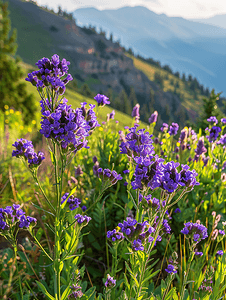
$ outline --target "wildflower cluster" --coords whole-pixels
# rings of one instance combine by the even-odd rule
[[[79,224],[85,226],[88,224],[91,219],[91,217],[84,215],[85,216],[78,214],[76,215],[74,216],[76,217],[74,217]]]
[[[113,243],[114,241],[115,243],[115,241],[124,239],[124,237],[123,233],[122,233],[118,231],[116,231],[116,229],[111,230],[113,231],[108,231],[107,234],[107,238],[111,239]]]
[[[158,112],[156,111],[155,111],[148,120],[150,124],[156,123],[157,121],[158,116]]]
[[[117,183],[117,181],[123,179],[121,175],[119,174],[114,170],[112,171],[108,169],[104,169],[104,171],[102,168],[98,168],[97,173],[98,171],[98,176],[102,179],[104,180],[102,181],[107,181],[109,180],[113,185]]]
[[[71,63],[65,59],[60,60],[58,55],[54,54],[50,61],[49,59],[44,57],[36,63],[39,69],[38,71],[32,71],[34,72],[28,74],[28,76],[25,80],[30,82],[33,84],[32,85],[36,86],[39,91],[46,87],[51,87],[52,90],[60,94],[60,95],[64,94],[66,87],[65,87],[67,83],[73,79],[71,75],[69,74],[67,75],[68,71],[68,67]],[[66,75],[68,76],[62,80],[61,77],[65,76]]]
[[[65,193],[62,197],[61,200],[61,204],[63,204],[66,200],[67,198],[67,203],[69,204],[69,208],[70,210],[74,210],[79,207],[80,203],[81,205],[81,201],[80,199],[75,197],[72,194],[69,198],[68,195],[69,197],[69,193]]]
[[[107,232],[107,237],[113,241],[120,240],[124,238],[128,239],[132,244],[132,248],[136,251],[140,250],[142,251],[144,250],[144,246],[147,242],[149,243],[153,241],[154,239],[152,234],[155,232],[155,228],[151,226],[148,222],[149,221],[145,221],[142,223],[138,223],[135,219],[128,217],[126,217],[128,218],[122,222],[124,223],[119,223],[118,226],[119,227],[121,231],[116,231],[116,229]],[[161,241],[161,236],[157,236],[157,241]]]
[[[99,106],[103,106],[107,104],[110,104],[109,98],[104,95],[98,94],[93,98],[97,101],[98,105]]]
[[[81,103],[81,108],[73,109],[72,110],[71,105],[67,105],[68,100],[64,98],[62,104],[61,102],[52,113],[52,107],[50,101],[46,99],[40,101],[42,110],[41,109],[42,115],[41,128],[40,133],[44,135],[46,138],[50,138],[58,142],[65,151],[68,150],[75,152],[79,150],[84,147],[87,148],[87,142],[86,138],[95,127],[99,126],[95,113],[93,110],[95,106],[90,104],[89,110],[87,110],[86,105],[88,103]]]
[[[187,236],[192,238],[195,243],[199,243],[202,239],[204,239],[208,237],[207,230],[207,228],[203,225],[199,223],[196,223],[188,222],[184,224],[185,226],[181,231],[181,233],[185,234]]]
[[[34,218],[29,216],[25,216],[25,212],[20,208],[20,205],[13,204],[12,206],[8,206],[5,208],[0,208],[0,231],[4,233],[5,232],[9,230],[10,230],[11,227],[16,225],[17,223],[19,228],[29,228],[29,226],[33,226],[36,224],[37,220]]]
[[[13,146],[17,149],[15,150],[13,150],[12,154],[13,158],[14,156],[18,158],[24,158],[27,162],[28,160],[29,166],[30,168],[39,166],[41,163],[45,158],[43,152],[40,152],[40,150],[37,154],[34,150],[34,148],[32,142],[25,139],[19,139],[11,146]]]
[[[132,111],[132,114],[131,114],[134,119],[135,117],[135,122],[138,123],[139,123],[140,115],[139,111],[140,107],[140,105],[138,104],[136,104]]]
[[[164,159],[160,158],[156,155],[154,156],[155,152],[152,143],[153,143],[152,136],[147,132],[143,129],[136,131],[137,125],[129,129],[130,132],[126,135],[125,140],[121,143],[120,147],[121,153],[127,154],[129,156],[133,157],[134,161],[136,165],[134,176],[134,180],[131,184],[134,189],[138,189],[142,190],[144,186],[151,188],[152,190],[158,187],[160,187],[169,193],[173,192],[180,186],[192,187],[198,184],[195,177],[198,175],[194,170],[190,171],[188,165],[182,165],[182,170],[180,173],[177,169],[180,164],[173,161],[163,164]]]
[[[170,128],[168,132],[170,135],[171,136],[172,135],[176,135],[178,131],[179,127],[180,126],[176,123],[172,123],[172,126],[171,124]]]
[[[68,299],[77,299],[82,297],[83,295],[81,288],[82,289],[79,285],[78,287],[78,284],[75,285],[74,283],[71,287],[70,285],[70,289],[73,291],[71,292],[73,293],[69,294]]]
[[[208,138],[209,142],[215,142],[218,137],[220,132],[221,132],[221,128],[217,126],[214,126],[210,128],[211,129],[206,128],[206,131],[209,131],[209,135],[205,136]]]
[[[144,196],[141,194],[139,194],[139,203],[141,203],[141,204],[144,208],[148,208],[152,210],[157,211],[160,209],[160,203],[159,199],[158,199],[154,197],[153,198],[151,194],[150,194],[146,196]]]

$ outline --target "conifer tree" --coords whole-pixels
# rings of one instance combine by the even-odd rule
[[[16,60],[14,57],[17,49],[16,36],[16,32],[15,28],[10,36],[9,35],[11,28],[8,9],[8,4],[0,0],[0,100],[0,109],[3,110],[5,105],[7,105],[17,110],[21,110],[23,114],[24,120],[28,124],[29,119],[33,118],[36,109],[33,95],[28,95],[25,83],[20,83],[19,81],[24,75],[21,68],[19,64],[20,60],[17,56]]]
[[[208,118],[212,116],[215,116],[218,120],[219,121],[223,116],[222,112],[220,110],[217,105],[217,102],[221,93],[215,94],[215,90],[213,89],[210,94],[210,97],[208,98],[203,98],[203,111],[197,124],[197,129],[201,128],[204,133],[205,128],[208,127],[209,123],[207,121]]]
[[[81,94],[87,97],[92,97],[93,96],[91,91],[87,83],[84,83],[81,88]]]
[[[138,103],[135,91],[133,87],[131,87],[130,90],[129,100],[131,107],[133,107]]]
[[[127,114],[130,115],[132,111],[132,108],[127,96],[127,95],[124,89],[123,89],[119,95],[121,106],[121,110]]]

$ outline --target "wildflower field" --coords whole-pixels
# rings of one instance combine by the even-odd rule
[[[70,63],[55,54],[49,59],[44,57],[36,63],[38,69],[28,74],[26,81],[36,87],[40,103],[40,116],[25,125],[22,113],[6,104],[0,116],[0,248],[0,299],[23,300],[43,299],[58,300],[71,299],[186,300],[210,300],[226,299],[226,242],[225,238],[226,222],[226,150],[226,118],[218,119],[214,116],[208,116],[206,132],[196,132],[190,127],[179,128],[178,123],[164,124],[158,132],[155,127],[159,113],[155,112],[150,116],[149,126],[139,122],[139,103],[133,108],[132,117],[121,121],[114,111],[106,115],[106,108],[112,100],[98,93],[92,102],[83,102],[77,107],[68,104],[66,86],[73,78],[68,72]]]

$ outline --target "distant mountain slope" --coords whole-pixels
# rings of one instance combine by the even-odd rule
[[[214,88],[218,91],[225,91],[225,78],[224,78],[226,63],[226,30],[218,27],[191,21],[175,17],[169,17],[163,14],[158,15],[144,7],[125,7],[115,10],[106,10],[100,11],[94,8],[85,8],[75,10],[73,14],[79,24],[87,25],[91,24],[108,32],[111,32],[116,39],[120,39],[123,46],[132,48],[134,52],[146,57],[151,57],[160,61],[164,64],[168,64],[175,70],[196,76],[200,82],[209,87]]]
[[[207,24],[220,27],[226,29],[226,14],[219,14],[221,15],[216,15],[212,17],[203,19],[191,19],[191,21],[198,22],[200,23]]]
[[[82,28],[76,25],[76,23],[48,11],[32,3],[16,0],[9,0],[10,17],[12,22],[12,27],[17,29],[19,47],[17,52],[26,63],[33,65],[42,57],[50,57],[56,53],[70,61],[70,72],[77,82],[77,87],[74,83],[68,85],[85,95],[90,94],[89,87],[93,93],[102,93],[106,94],[110,97],[111,107],[131,115],[132,108],[138,101],[141,106],[141,119],[147,122],[154,110],[159,111],[158,126],[163,122],[176,122],[183,126],[188,121],[194,122],[200,111],[201,100],[204,94],[208,96],[209,91],[197,82],[196,78],[191,77],[187,78],[183,77],[178,74],[173,74],[169,67],[161,68],[159,63],[153,62],[157,67],[150,66],[149,62],[142,62],[134,57],[128,55],[120,44],[107,39],[104,33],[99,34],[92,28]],[[150,71],[152,76],[148,73]]]

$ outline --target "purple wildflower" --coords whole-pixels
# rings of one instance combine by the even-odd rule
[[[78,214],[73,217],[76,219],[78,223],[84,225],[82,226],[86,226],[89,222],[91,219],[91,217],[84,215],[85,216]]]
[[[100,168],[96,171],[98,171],[98,176],[104,180],[104,181],[109,180],[113,185],[117,183],[117,181],[123,179],[122,176],[115,171],[111,171],[108,169],[104,169]]]
[[[226,124],[226,118],[222,118],[221,121],[223,124]]]
[[[140,251],[138,250],[143,251],[144,250],[144,246],[142,244],[141,240],[139,239],[135,240],[133,242],[133,247],[136,251]]]
[[[72,194],[68,199],[69,193],[65,193],[62,197],[61,200],[62,198],[61,204],[63,204],[68,197],[67,203],[69,204],[69,208],[70,210],[74,210],[79,207],[80,203],[81,205],[81,201],[80,199],[75,197]]]
[[[87,209],[87,208],[84,204],[81,208],[84,213]]]
[[[166,219],[164,219],[162,223],[163,227],[164,228],[162,228],[164,233],[169,234],[170,234],[171,230],[171,228],[169,224],[168,225],[168,220]]]
[[[62,59],[62,61],[60,61],[59,56],[55,53],[50,60],[47,58],[43,58],[36,63],[39,69],[38,71],[32,71],[34,72],[28,74],[28,76],[25,80],[30,82],[33,84],[32,85],[36,86],[39,91],[46,87],[50,86],[52,90],[56,92],[61,95],[64,94],[66,88],[65,87],[66,84],[73,79],[71,75],[69,74],[67,75],[68,71],[68,65],[70,65],[70,62],[66,61],[66,59]],[[61,77],[66,75],[68,76],[62,80]]]
[[[72,291],[72,292],[68,297],[68,299],[77,299],[82,297],[83,295],[82,291],[81,290],[82,288],[76,284],[76,285],[74,284],[71,286],[70,287]]]
[[[197,145],[197,149],[196,147],[195,151],[198,156],[202,155],[202,154],[207,152],[207,150],[204,145],[204,137],[200,137],[202,138],[199,138]]]
[[[92,159],[94,164],[98,161],[97,157],[95,156],[94,155]]]
[[[226,134],[222,135],[217,143],[218,144],[226,145]]]
[[[171,265],[173,264],[168,264],[167,269],[166,267],[165,271],[170,274],[175,273],[177,273],[177,271],[175,267],[176,266]]]
[[[187,165],[181,165],[182,169],[182,171],[180,173],[180,182],[179,182],[181,186],[192,187],[194,187],[194,185],[199,185],[199,183],[197,182],[195,177],[199,175],[198,174],[195,170],[190,171],[189,168],[191,168]]]
[[[114,119],[115,113],[114,109],[109,115],[109,119]]]
[[[158,122],[157,121],[158,113],[156,110],[151,116],[148,121],[149,121],[150,124]]]
[[[177,207],[174,211],[174,213],[181,213],[181,210],[178,208]]]
[[[0,231],[2,231],[9,230],[10,226],[12,226],[19,222],[19,228],[29,228],[30,225],[35,226],[37,221],[35,218],[29,216],[25,216],[25,212],[20,208],[20,205],[13,204],[13,206],[7,206],[5,209],[1,208],[0,209]]]
[[[195,255],[198,256],[203,256],[203,252],[197,252],[196,250]]]
[[[218,250],[216,254],[222,256],[223,256],[224,252],[223,254],[223,250],[219,250],[219,252]]]
[[[156,210],[156,211],[160,209],[160,203],[159,199],[153,197],[153,199],[151,194],[150,194],[146,196],[143,197],[140,193],[139,202],[143,202],[141,203],[146,207],[152,208],[152,209]]]
[[[161,128],[160,129],[162,132],[166,132],[168,129],[169,125],[167,123],[163,123]]]
[[[37,221],[37,219],[32,217],[28,216],[27,217],[23,215],[23,216],[20,217],[19,228],[28,228],[30,225],[35,226]]]
[[[177,163],[173,161],[172,161],[163,165],[162,163],[162,173],[159,177],[159,186],[163,189],[167,191],[169,193],[171,193],[175,191],[180,183],[180,173],[178,173],[177,168],[179,165],[178,161]]]
[[[210,129],[207,128],[207,132],[208,130],[210,134],[207,136],[206,137],[208,138],[209,142],[214,142],[217,138],[220,132],[221,132],[221,128],[216,126],[214,126]]]
[[[213,123],[217,124],[218,122],[217,118],[215,116],[211,116],[211,117],[207,119],[207,123],[208,122],[212,124],[215,124]]]
[[[181,234],[182,233],[191,237],[192,239],[193,237],[194,242],[198,243],[201,242],[199,241],[208,237],[207,230],[207,229],[204,225],[197,223],[188,222],[184,224],[186,226],[181,230]]]
[[[179,139],[180,143],[181,143],[185,142],[183,141],[187,139],[188,131],[187,129],[182,129],[181,132]],[[182,150],[184,150],[183,148]]]
[[[104,95],[98,94],[93,98],[97,101],[98,105],[99,106],[103,106],[107,104],[110,104],[109,98]]]
[[[49,100],[42,100],[40,101],[42,109],[42,115],[41,128],[40,133],[44,135],[46,138],[50,138],[59,142],[64,150],[67,149],[71,151],[76,152],[82,148],[88,148],[86,139],[89,135],[92,130],[99,125],[95,114],[93,110],[95,106],[90,104],[89,111],[86,107],[86,103],[81,103],[81,107],[74,110],[71,107],[71,105],[67,105],[68,100],[64,98],[62,103],[61,103],[55,108],[53,112]]]
[[[138,117],[139,119],[140,115],[139,113],[140,105],[138,104],[137,103],[133,109],[132,113],[132,117],[136,117],[134,118]]]
[[[176,135],[178,131],[179,127],[180,126],[176,123],[172,123],[172,126],[171,124],[169,131],[167,132],[171,135]]]
[[[111,239],[114,243],[115,241],[124,239],[124,237],[123,233],[116,231],[116,229],[111,230],[113,231],[108,231],[107,234],[107,238]]]
[[[12,151],[12,157],[18,157],[16,158],[23,157],[27,162],[28,160],[29,166],[30,168],[34,167],[38,167],[45,158],[43,153],[39,151],[38,153],[35,153],[34,148],[32,142],[25,139],[19,139],[11,146],[13,146],[17,149]]]
[[[130,172],[130,170],[127,170],[127,169],[122,172],[125,174],[129,174]]]
[[[116,280],[112,279],[114,278],[112,277],[108,274],[107,275],[107,279],[105,283],[105,287],[107,288],[111,288],[115,287],[116,283]]]

